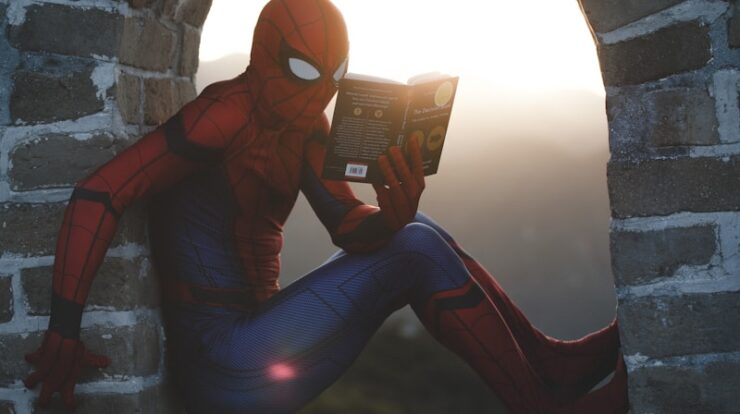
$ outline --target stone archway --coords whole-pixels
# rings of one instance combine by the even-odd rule
[[[659,0],[653,1],[579,0],[597,44],[607,95],[611,155],[607,174],[612,212],[611,241],[612,263],[619,300],[620,327],[630,375],[630,396],[634,412],[728,412],[736,408],[733,399],[740,381],[740,243],[740,111],[737,104],[740,67],[740,24],[735,16],[739,6],[712,0]],[[158,123],[165,120],[195,94],[193,75],[197,66],[200,30],[209,10],[210,0],[0,1],[0,354],[0,412],[32,412],[35,394],[24,392],[18,380],[29,371],[21,355],[37,345],[48,318],[48,275],[61,214],[74,182]],[[163,390],[163,343],[156,291],[147,256],[145,232],[141,212],[134,208],[125,218],[96,284],[116,287],[114,294],[93,289],[84,322],[86,341],[116,358],[111,369],[84,379],[78,391],[86,397],[81,411],[126,410],[138,407],[145,412],[175,412]]]

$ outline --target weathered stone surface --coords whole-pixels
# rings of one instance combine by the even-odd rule
[[[139,124],[142,107],[141,103],[142,99],[142,83],[139,77],[131,75],[125,73],[121,73],[116,86],[117,102],[124,121],[130,124]]]
[[[740,156],[733,156],[725,159],[707,158],[691,158],[656,160],[611,160],[608,165],[608,184],[613,218],[643,216],[666,215],[682,211],[701,212],[728,211],[740,211]]]
[[[12,318],[14,313],[13,308],[13,292],[11,282],[11,276],[0,274],[0,323],[9,322]]]
[[[692,227],[672,228],[656,231],[613,231],[610,235],[611,252],[613,273],[618,287],[652,282],[655,278],[671,276],[682,265],[699,265],[708,263],[717,251],[717,239],[715,226],[707,225]]]
[[[612,154],[619,158],[635,153],[645,153],[647,148],[660,148],[676,146],[711,145],[719,143],[718,123],[714,101],[709,95],[706,89],[694,88],[674,88],[649,91],[644,91],[637,88],[625,89],[607,98],[607,111],[610,124],[610,145]]]
[[[650,1],[638,0],[580,0],[583,10],[590,24],[596,32],[608,32],[679,3],[684,0],[654,0]]]
[[[164,385],[156,385],[136,394],[76,394],[78,405],[74,414],[97,414],[111,412],[111,407],[115,407],[112,414],[153,414],[184,413],[183,409],[177,402],[173,392]],[[35,405],[34,414],[68,414],[63,407],[60,398],[53,396],[50,408],[42,408]]]
[[[182,47],[180,56],[179,73],[183,76],[192,77],[197,72],[199,61],[200,34],[198,30],[185,26],[183,29]]]
[[[129,5],[134,9],[149,8],[156,4],[159,0],[126,0]]]
[[[740,48],[740,3],[735,3],[734,11],[734,15],[729,21],[728,26],[728,39],[730,47],[735,48]]]
[[[91,307],[109,307],[118,310],[130,310],[142,307],[154,307],[158,304],[159,298],[156,278],[147,259],[142,258],[130,260],[118,258],[106,258],[104,262],[98,271],[87,301],[87,310]],[[52,267],[43,267],[22,270],[21,276],[30,315],[49,315],[50,289],[52,273]]]
[[[711,58],[711,40],[709,36],[709,27],[704,25],[700,22],[688,22],[668,27],[642,37],[613,44],[600,46],[599,56],[605,85],[610,86],[637,84],[660,79],[670,75],[697,69],[704,67]]]
[[[629,373],[629,398],[633,407],[639,407],[639,412],[649,413],[696,414],[735,413],[738,407],[738,384],[740,384],[740,362],[736,361],[711,362],[703,366],[660,366],[639,368]]]
[[[213,0],[182,0],[180,5],[177,10],[175,20],[179,22],[185,22],[196,28],[200,28],[204,23],[210,9]]]
[[[0,252],[22,255],[26,257],[33,256],[52,255],[54,251],[58,232],[61,225],[66,203],[40,204],[25,204],[5,203],[0,205]],[[125,212],[119,223],[117,232],[110,246],[116,246],[134,243],[143,245],[147,243],[147,236],[145,228],[145,213],[143,204],[136,204]]]
[[[12,189],[16,191],[24,191],[43,188],[68,187],[73,185],[91,173],[126,147],[128,142],[123,139],[119,139],[106,133],[100,133],[87,140],[79,140],[64,134],[52,134],[44,135],[32,141],[24,143],[11,150],[10,158],[12,162],[12,168],[9,173]]]
[[[14,403],[10,401],[0,401],[0,414],[16,414]]]
[[[144,69],[158,71],[163,71],[171,67],[175,56],[176,34],[170,30],[157,20],[153,18],[137,17],[125,18],[121,55],[120,59],[122,63]]]
[[[85,369],[81,375],[80,382],[90,382],[104,379],[110,376],[142,376],[151,375],[157,372],[161,355],[160,344],[160,327],[151,322],[143,321],[134,326],[120,327],[105,327],[99,326],[83,329],[81,333],[81,338],[87,348],[93,352],[106,355],[111,358],[111,365],[103,370],[97,369]],[[40,346],[44,334],[40,331],[22,335],[18,334],[0,335],[0,355],[3,355],[2,369],[0,369],[0,386],[7,386],[23,378],[32,371],[32,366],[24,360],[24,355],[36,349]]]
[[[116,56],[119,43],[122,24],[122,16],[116,13],[111,13],[97,9],[89,8],[70,7],[52,4],[30,5],[26,10],[26,17],[23,24],[10,30],[10,40],[18,49],[32,51],[43,51],[69,55],[84,56],[102,55],[112,57]]]
[[[648,357],[657,358],[697,354],[729,352],[736,352],[740,347],[740,292],[721,292],[715,293],[652,297],[629,298],[620,302],[618,309],[620,325],[621,341],[625,355],[641,354]]]
[[[144,114],[145,123],[151,125],[155,125],[163,123],[173,115],[186,103],[195,97],[195,90],[192,82],[179,81],[175,81],[167,79],[145,79],[144,84],[145,97]]]
[[[26,122],[30,123],[51,122],[68,119],[74,119],[103,110],[104,103],[90,77],[96,65],[93,61],[69,58],[65,59],[49,56],[28,56],[20,70],[15,73],[13,90],[11,96],[10,107],[11,117],[14,122]]]

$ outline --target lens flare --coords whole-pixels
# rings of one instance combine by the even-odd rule
[[[271,378],[275,380],[282,381],[289,380],[295,377],[295,369],[287,364],[282,363],[278,363],[269,367],[269,374]]]

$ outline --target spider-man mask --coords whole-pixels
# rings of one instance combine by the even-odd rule
[[[281,127],[289,124],[299,128],[305,128],[313,124],[336,92],[336,84],[347,71],[348,43],[347,30],[342,16],[338,9],[328,0],[271,0],[264,8],[255,29],[250,64],[248,69],[250,85],[254,91],[260,121],[267,127]]]

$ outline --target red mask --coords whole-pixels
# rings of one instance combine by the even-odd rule
[[[299,128],[310,127],[321,114],[335,93],[338,81],[347,72],[348,40],[346,27],[340,11],[329,0],[271,0],[264,8],[255,29],[248,76],[252,93],[256,102],[258,116],[263,126],[272,128],[290,125]]]

